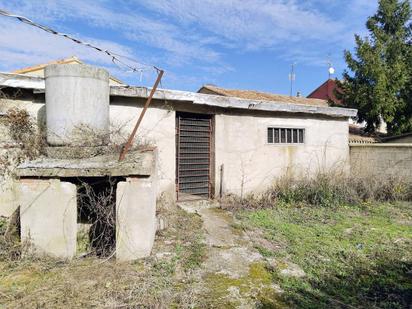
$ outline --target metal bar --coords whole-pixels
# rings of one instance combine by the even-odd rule
[[[188,120],[192,121],[207,122],[208,122],[209,116],[210,115],[204,115],[204,117],[197,117],[202,115],[198,114],[194,117],[189,116],[191,115],[187,115],[184,117],[184,121],[188,121]]]
[[[136,134],[138,128],[150,104],[164,73],[164,71],[159,69],[157,78],[148,98],[141,113],[137,122],[130,136],[129,137],[127,142],[122,150],[122,151],[119,157],[119,161],[122,161],[125,157],[128,151],[132,144],[134,138]]]
[[[177,168],[177,177],[176,190],[176,194],[177,200],[179,200],[179,196],[180,186],[179,188],[180,180],[180,168],[179,164],[180,160],[180,122],[180,115],[177,120],[177,128],[176,132],[177,138],[177,164],[176,170]]]
[[[208,181],[208,197],[210,200],[211,196],[211,177],[210,173],[211,163],[211,143],[209,142],[208,153],[209,158],[209,162]],[[212,126],[211,119],[209,119],[209,140],[210,142],[211,141],[212,131]]]
[[[203,183],[205,182],[204,179],[200,180],[186,181],[181,181],[180,183],[181,185],[188,184],[199,183]],[[204,187],[203,185],[202,189]]]
[[[189,186],[192,184],[188,184],[190,185],[186,187],[184,186],[183,186],[179,189],[184,190],[188,190],[203,189],[208,189],[208,188],[207,184],[206,186],[202,185],[204,186],[197,185],[199,186]],[[183,185],[185,184],[180,184]]]
[[[185,165],[190,165],[199,166],[208,165],[208,162],[183,162],[179,161],[180,164]]]
[[[200,152],[192,152],[186,151],[188,152],[183,152],[180,154],[203,154],[205,153],[198,151]]]
[[[207,190],[206,192],[192,192],[186,193],[188,192],[181,192],[184,193],[192,195],[204,195],[208,194]]]
[[[207,130],[200,130],[184,129],[180,129],[181,132],[198,132],[209,133],[209,131]]]
[[[180,175],[180,178],[196,177],[204,176],[208,176],[208,173],[203,173],[203,174],[187,175],[188,174],[182,175]]]
[[[207,127],[208,123],[207,121],[203,121],[191,120],[183,119],[186,121],[181,124],[184,126],[192,126]]]
[[[180,157],[180,160],[197,160],[204,159],[202,160],[209,159],[209,157]]]
[[[182,140],[182,143],[192,143],[196,144],[201,143],[209,143],[209,141],[201,141],[191,140],[193,141]],[[204,138],[206,137],[201,137]]]
[[[186,169],[182,170],[186,172],[187,171],[208,171],[209,173],[209,169],[205,169],[204,168],[200,169]]]
[[[224,170],[224,164],[222,164],[220,168],[220,187],[219,194],[220,198],[223,198],[223,186]]]

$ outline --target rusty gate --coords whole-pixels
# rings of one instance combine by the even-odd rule
[[[212,120],[211,116],[207,115],[183,113],[177,113],[176,126],[176,188],[178,200],[197,199],[207,199],[211,197],[211,154]]]

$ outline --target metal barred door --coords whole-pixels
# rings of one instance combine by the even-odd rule
[[[211,138],[212,130],[211,119],[210,115],[190,114],[182,113],[177,115],[176,131],[176,187],[178,200],[199,199],[207,199],[211,197],[211,183],[210,179],[211,171]]]

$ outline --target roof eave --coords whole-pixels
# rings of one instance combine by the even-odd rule
[[[154,98],[162,100],[189,101],[199,105],[204,105],[225,108],[254,110],[280,112],[295,113],[320,114],[337,117],[354,117],[358,114],[356,109],[352,109],[333,107],[314,106],[303,104],[295,104],[271,101],[257,100],[243,99],[235,97],[224,96],[174,90],[160,89],[155,93]],[[138,97],[147,98],[149,94],[149,89],[142,87],[127,87],[111,86],[111,95],[115,96],[134,97]]]
[[[335,117],[353,117],[357,115],[357,110],[344,108],[316,106],[269,101],[244,99],[233,97],[198,93],[174,90],[159,89],[154,96],[155,99],[164,100],[190,102],[194,104],[218,107],[232,109],[255,110],[274,112],[317,114]],[[37,92],[44,92],[45,86],[44,78],[8,73],[0,73],[0,84],[7,87],[33,89]],[[150,89],[143,87],[115,86],[110,86],[110,95],[115,96],[148,98]]]

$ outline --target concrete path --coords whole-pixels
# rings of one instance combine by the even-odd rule
[[[200,279],[197,288],[199,299],[205,300],[210,308],[254,308],[269,305],[269,307],[278,308],[284,307],[278,299],[281,292],[280,288],[272,282],[272,277],[266,266],[266,260],[253,248],[253,244],[240,228],[235,228],[235,220],[231,213],[218,208],[213,208],[205,202],[199,203],[185,204],[183,208],[201,216],[205,235],[204,241],[207,246],[207,257],[202,266],[199,275]]]

